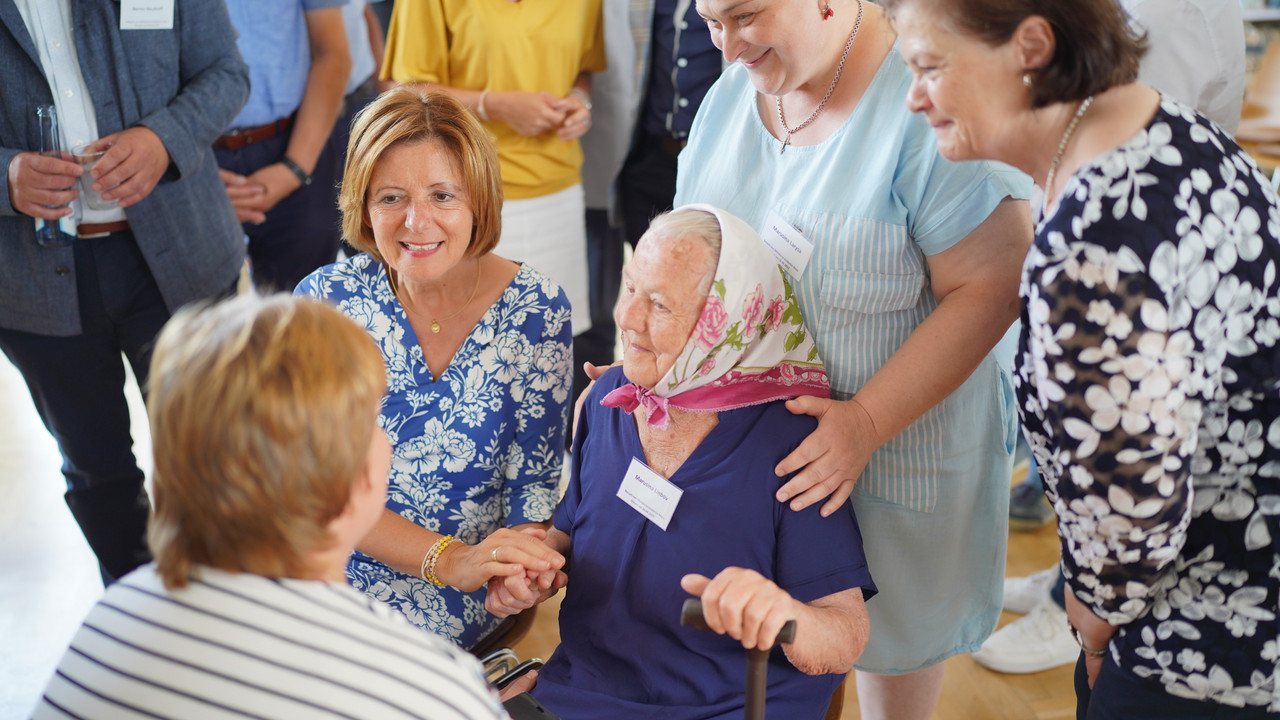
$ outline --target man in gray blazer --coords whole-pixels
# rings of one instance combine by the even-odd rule
[[[117,0],[7,0],[0,3],[0,91],[0,205],[0,348],[22,373],[44,423],[60,444],[68,486],[67,501],[110,582],[148,559],[144,537],[148,507],[141,473],[132,452],[129,416],[123,392],[123,352],[140,383],[146,384],[151,342],[168,317],[183,304],[231,291],[244,258],[243,235],[220,179],[210,146],[248,97],[248,77],[222,0],[164,0],[143,5]],[[55,104],[61,121],[63,146],[100,139],[111,147],[95,169],[105,199],[118,201],[118,207],[103,211],[83,207],[73,186],[82,172],[75,162],[40,155],[36,105]],[[53,219],[69,216],[78,236],[69,247],[47,247],[36,243],[35,218]]]

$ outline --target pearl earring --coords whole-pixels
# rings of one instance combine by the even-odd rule
[[[1033,80],[1032,76],[1029,72],[1023,74],[1021,79],[1023,84],[1027,88],[1031,88],[1033,84]]]

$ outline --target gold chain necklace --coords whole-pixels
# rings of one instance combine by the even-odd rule
[[[1049,194],[1053,185],[1054,178],[1068,143],[1079,122],[1093,101],[1093,96],[1089,96],[1081,104],[1065,130],[1048,171],[1044,191],[1044,197],[1042,201],[1041,217],[1046,217],[1049,198]]]
[[[858,0],[858,12],[854,27],[846,43],[834,77],[826,93],[816,108],[806,120],[794,128],[788,128],[784,116],[782,96],[775,96],[778,118],[781,128],[786,134],[781,145],[779,155],[783,153],[788,145],[791,135],[803,129],[812,123],[822,111],[835,89],[841,76],[849,53],[858,33],[863,15],[863,5],[862,0]]]
[[[431,321],[430,329],[433,334],[439,334],[441,330],[440,320],[447,321],[453,319],[469,306],[477,294],[480,281],[482,268],[480,260],[477,260],[477,267],[475,284],[469,298],[459,308],[449,315],[438,319],[432,316]],[[415,314],[420,314],[410,308],[408,304],[402,298],[401,305],[409,312]],[[390,283],[394,294],[398,295],[398,282],[391,281]],[[390,282],[390,274],[388,277]]]

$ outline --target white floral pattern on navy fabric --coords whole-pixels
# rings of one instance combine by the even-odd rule
[[[1165,99],[1152,122],[1128,142],[1073,176],[1057,211],[1042,222],[1024,268],[1022,362],[1015,381],[1027,433],[1058,515],[1065,573],[1077,596],[1120,629],[1112,646],[1117,663],[1142,678],[1154,678],[1173,696],[1280,710],[1276,608],[1280,595],[1280,308],[1277,273],[1280,262],[1280,215],[1268,181],[1233,141],[1187,107]]]
[[[419,343],[389,286],[382,266],[366,254],[319,270],[301,283],[298,292],[326,299],[367,329],[382,351],[388,374],[388,391],[379,421],[393,447],[387,506],[415,523],[474,545],[500,527],[549,519],[557,502],[571,379],[570,308],[562,291],[554,282],[525,265],[465,341],[440,379],[433,381]],[[483,609],[484,589],[469,594],[447,587],[439,590],[419,578],[398,572],[357,552],[347,570],[353,586],[400,609],[413,623],[469,647],[499,621]]]

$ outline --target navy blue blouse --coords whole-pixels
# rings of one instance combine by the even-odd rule
[[[1064,571],[1075,595],[1118,629],[1109,649],[1119,666],[1179,697],[1279,710],[1277,606],[1280,593],[1280,214],[1268,180],[1230,137],[1185,106],[1166,98],[1150,123],[1121,147],[1092,161],[1070,180],[1058,209],[1041,223],[1023,270],[1021,364],[1015,380],[1025,427],[1058,517]]]
[[[753,569],[770,578],[803,603],[855,587],[861,587],[867,599],[875,593],[852,508],[821,519],[816,505],[796,513],[773,497],[786,478],[776,478],[772,468],[815,428],[814,419],[789,413],[782,401],[719,413],[719,423],[669,480],[685,491],[665,532],[616,496],[631,458],[645,458],[632,415],[598,404],[603,395],[628,381],[618,367],[602,376],[585,404],[575,440],[573,478],[553,518],[556,527],[572,536],[568,590],[560,610],[561,644],[540,674],[534,695],[564,720],[604,718],[683,720],[742,717],[746,652],[732,637],[679,626],[681,605],[688,596],[678,584],[684,574],[697,572],[712,578],[728,565]],[[769,661],[768,715],[781,718],[821,718],[843,675],[805,676],[776,648]]]

